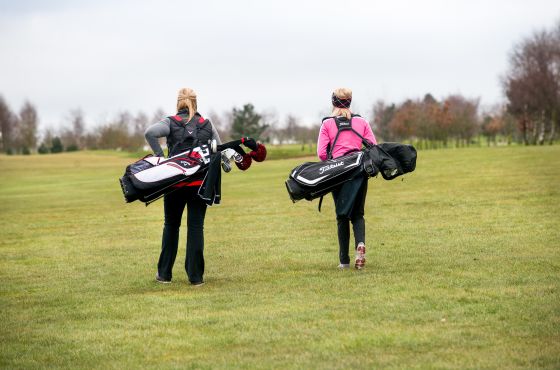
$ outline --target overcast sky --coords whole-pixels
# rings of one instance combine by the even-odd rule
[[[150,115],[159,107],[173,115],[177,89],[190,86],[198,92],[199,111],[204,115],[211,110],[222,113],[251,101],[258,111],[276,112],[281,121],[290,112],[306,123],[318,123],[321,115],[329,112],[331,91],[337,87],[350,87],[354,92],[353,110],[369,118],[372,104],[378,99],[398,103],[407,98],[419,98],[429,92],[438,99],[457,92],[471,98],[480,97],[483,106],[503,102],[499,78],[507,70],[507,59],[513,45],[536,30],[549,29],[560,20],[560,1],[536,0],[456,0],[391,1],[343,0],[311,0],[235,1],[217,0],[183,1],[111,0],[77,1],[0,0],[0,92],[13,110],[18,111],[26,99],[36,104],[42,127],[58,125],[71,109],[82,108],[91,127],[125,110],[133,112],[143,111]]]

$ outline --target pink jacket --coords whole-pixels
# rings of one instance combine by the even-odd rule
[[[322,123],[318,139],[317,148],[317,154],[321,161],[327,160],[327,147],[330,142],[331,146],[338,132],[334,118],[329,118]],[[340,133],[333,151],[332,152],[334,158],[340,157],[353,150],[360,150],[362,147],[362,139],[351,130],[347,130]],[[375,137],[368,122],[361,117],[352,117],[352,128],[362,135],[367,141],[373,144],[378,144]]]

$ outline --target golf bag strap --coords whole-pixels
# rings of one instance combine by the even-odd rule
[[[329,145],[328,156],[327,154],[327,159],[332,159],[332,153],[334,149],[336,143],[339,137],[341,131],[344,131],[348,129],[341,129],[339,125],[339,120],[338,122],[337,117],[333,117],[334,120],[337,127],[337,133],[332,143],[332,145]],[[349,122],[349,126],[351,130],[352,129],[351,125],[352,119],[352,117],[351,117]]]
[[[333,145],[329,144],[328,149],[327,159],[332,159],[332,153],[334,149],[334,147],[338,139],[340,132],[350,130],[356,134],[362,141],[363,145],[368,148],[372,146],[372,144],[368,142],[365,138],[352,127],[352,118],[356,117],[362,117],[358,115],[352,115],[349,122],[349,127],[347,127],[341,128],[337,119],[337,117],[332,117],[335,121],[335,123],[337,127],[337,133],[334,140],[332,144]]]

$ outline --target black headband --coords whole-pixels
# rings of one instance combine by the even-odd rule
[[[339,108],[344,108],[348,109],[350,106],[352,98],[345,99],[342,99],[338,98],[333,92],[332,97],[332,103],[334,107]]]

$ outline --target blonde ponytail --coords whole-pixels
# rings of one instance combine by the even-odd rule
[[[197,111],[197,96],[194,90],[187,88],[183,88],[179,90],[177,100],[177,111],[187,108],[188,110],[188,119],[190,120],[194,115]]]

